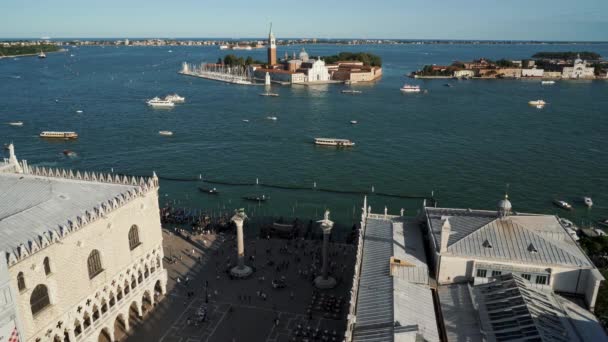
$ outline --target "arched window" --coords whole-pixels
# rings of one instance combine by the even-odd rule
[[[48,294],[48,290],[46,286],[42,284],[38,284],[33,290],[30,299],[30,303],[32,314],[35,315],[41,311],[49,305],[50,305],[50,299]]]
[[[128,235],[130,249],[132,250],[142,243],[139,241],[138,227],[134,224],[130,229]]]
[[[97,275],[103,271],[102,266],[99,250],[93,250],[90,254],[88,258],[87,265],[88,263],[88,270],[90,279],[92,279]]]
[[[25,290],[26,288],[25,280],[23,272],[19,272],[17,276],[17,280],[18,290],[21,291]]]
[[[48,275],[51,273],[50,261],[48,257],[45,257],[44,262],[43,260],[45,274]]]

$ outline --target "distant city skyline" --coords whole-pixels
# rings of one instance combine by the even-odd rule
[[[313,0],[288,5],[283,1],[272,0],[256,2],[254,6],[243,0],[235,0],[229,3],[208,3],[192,0],[179,0],[171,2],[152,0],[132,0],[128,2],[115,0],[93,3],[71,0],[45,0],[41,2],[25,2],[21,0],[3,0],[0,4],[3,19],[0,23],[0,38],[102,38],[106,37],[171,38],[260,38],[266,35],[271,21],[278,38],[322,38],[488,40],[591,41],[608,41],[608,0],[581,0],[576,2],[561,0],[513,1],[490,3],[479,0],[462,0],[458,2],[409,1],[387,0],[375,3],[358,0],[329,2]]]

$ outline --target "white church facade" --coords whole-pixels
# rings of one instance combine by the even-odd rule
[[[564,67],[562,71],[562,78],[567,79],[595,79],[595,68],[591,66],[587,66],[586,61],[582,60],[579,55],[574,62],[573,66],[569,67]]]
[[[10,158],[0,161],[0,188],[5,190],[0,197],[0,248],[6,268],[0,283],[9,283],[12,296],[12,307],[2,307],[0,311],[13,310],[15,319],[0,323],[15,326],[21,341],[41,342],[46,341],[97,341],[101,337],[108,341],[114,341],[148,310],[166,293],[167,273],[163,266],[162,234],[158,204],[158,180],[155,175],[150,178],[139,178],[91,172],[75,172],[66,170],[30,167],[26,161],[18,161],[10,145]]]

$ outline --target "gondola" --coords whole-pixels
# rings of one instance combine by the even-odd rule
[[[242,197],[244,200],[260,202],[264,202],[270,198],[264,195],[251,195],[249,196],[244,196]]]
[[[199,187],[199,191],[204,193],[216,195],[216,194],[220,194],[219,193],[216,188],[207,188]]]

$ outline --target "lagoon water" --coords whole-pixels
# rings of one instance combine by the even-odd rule
[[[594,51],[608,57],[608,44],[587,45],[439,45],[365,46],[305,45],[310,56],[333,54],[342,51],[367,51],[382,56],[384,77],[376,84],[352,86],[364,93],[354,96],[340,93],[344,85],[304,86],[272,86],[279,98],[259,97],[263,88],[231,85],[177,74],[183,60],[191,63],[212,62],[227,52],[211,47],[70,47],[68,52],[50,54],[44,61],[32,57],[0,60],[0,142],[15,142],[17,155],[35,165],[147,175],[155,171],[161,176],[216,179],[237,182],[263,182],[275,184],[325,188],[347,191],[372,191],[408,195],[429,195],[433,190],[440,206],[492,209],[504,193],[507,183],[515,211],[556,213],[583,222],[608,216],[608,81],[561,81],[553,86],[541,86],[538,80],[433,80],[425,81],[408,79],[404,75],[429,63],[444,64],[481,57],[523,59],[539,51]],[[198,192],[199,183],[161,180],[161,205],[168,201],[178,205],[218,212],[244,206],[251,215],[321,217],[325,208],[332,210],[332,217],[348,225],[358,215],[363,199],[361,195],[302,190],[271,189],[252,186],[203,185],[219,189],[217,197]],[[382,212],[385,204],[393,215],[403,207],[407,214],[415,214],[423,200],[369,195],[373,212]],[[187,98],[187,102],[167,111],[149,108],[146,99],[175,92]],[[313,137],[349,138],[358,144],[351,150],[314,147]],[[81,138],[73,142],[50,142],[36,137],[42,130],[75,130]],[[589,211],[579,202],[571,214],[552,206],[554,197],[574,202],[584,195],[591,195],[597,205]],[[264,193],[272,198],[261,206],[241,201],[243,195]],[[400,94],[399,87],[405,83],[420,84],[428,94]],[[528,100],[543,99],[549,103],[542,111],[527,105]],[[301,46],[280,46],[278,56],[299,51]],[[235,52],[264,60],[265,50]],[[9,127],[5,122],[23,120],[24,127]],[[173,130],[174,137],[158,136],[158,130]],[[64,157],[62,150],[75,150],[77,158]],[[266,116],[277,116],[277,121],[266,120]]]

